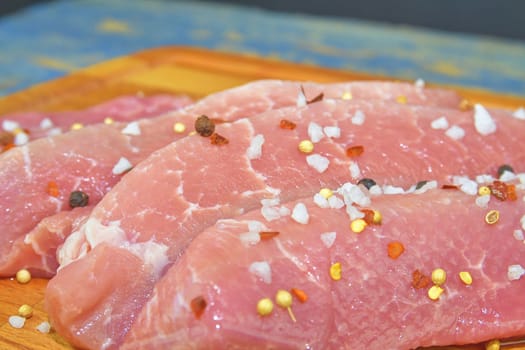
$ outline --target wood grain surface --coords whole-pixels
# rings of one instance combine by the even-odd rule
[[[372,76],[356,72],[331,70],[314,66],[300,65],[254,57],[213,52],[202,49],[183,47],[164,47],[140,52],[105,62],[76,72],[63,78],[38,85],[28,89],[0,99],[0,116],[19,111],[43,111],[48,112],[81,109],[108,100],[117,96],[141,93],[148,95],[159,93],[185,94],[196,98],[257,79],[270,78],[327,82],[350,80],[361,80],[384,79],[388,77]],[[36,330],[36,326],[47,319],[42,303],[47,280],[35,279],[28,284],[23,285],[11,279],[0,279],[0,350],[19,349],[52,349],[62,350],[71,348],[57,333],[41,334]],[[452,87],[461,92],[464,97],[476,102],[482,102],[488,105],[512,108],[525,105],[525,98],[511,95],[497,95],[481,89],[467,89],[459,87]],[[18,307],[23,304],[33,305],[34,314],[22,329],[14,329],[7,322],[8,317],[17,313]],[[484,349],[483,345],[464,347],[449,347],[440,349]],[[525,346],[505,346],[504,349],[525,350]]]

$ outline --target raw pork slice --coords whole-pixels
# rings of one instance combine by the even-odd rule
[[[316,192],[322,187],[335,188],[353,178],[354,183],[363,176],[373,178],[380,185],[402,186],[406,189],[425,179],[447,183],[450,175],[474,176],[481,173],[495,173],[498,165],[506,163],[515,165],[516,171],[522,171],[525,155],[520,135],[525,131],[525,123],[504,115],[494,115],[497,125],[496,133],[482,136],[474,127],[473,113],[426,107],[414,107],[375,101],[343,101],[327,100],[301,108],[291,107],[268,112],[255,117],[217,126],[216,131],[230,141],[228,145],[212,145],[209,139],[197,135],[180,140],[156,152],[132,171],[98,204],[85,224],[68,238],[60,252],[60,263],[65,266],[50,283],[47,295],[47,307],[55,327],[75,345],[90,348],[108,348],[119,343],[127,328],[116,323],[125,314],[132,318],[153,287],[134,291],[138,298],[124,299],[122,293],[128,295],[136,280],[158,278],[169,265],[181,255],[185,246],[201,231],[221,218],[237,216],[262,204],[264,213],[270,220],[290,213],[278,203]],[[129,283],[114,283],[111,279],[99,280],[98,276],[106,272],[93,269],[97,266],[93,259],[102,257],[113,260],[112,274],[122,275],[119,269],[131,261],[128,255],[138,256],[137,273],[128,276]],[[315,144],[313,154],[304,154],[297,149],[299,143],[320,128],[339,127],[340,137],[324,137]],[[452,139],[442,130],[432,128],[432,122],[445,113],[450,123],[463,127],[466,136],[460,140]],[[363,145],[364,154],[348,158],[346,148]],[[279,128],[282,119],[298,124],[294,130]],[[364,123],[355,124],[355,114],[365,115]],[[89,276],[78,272],[90,270]]]
[[[351,232],[346,209],[323,209],[314,204],[311,198],[285,205],[291,209],[299,203],[305,204],[310,220],[304,225],[286,217],[268,223],[257,210],[235,219],[221,220],[196,238],[176,265],[171,268],[157,285],[149,301],[135,322],[121,350],[156,349],[358,349],[413,349],[422,346],[464,344],[525,335],[525,278],[514,280],[507,274],[512,265],[525,265],[525,245],[512,236],[513,230],[524,230],[525,210],[522,190],[519,200],[502,202],[492,198],[487,209],[476,206],[474,197],[457,191],[433,190],[423,194],[386,195],[373,199],[370,208],[382,213],[382,225],[370,225],[361,233]],[[445,291],[437,301],[431,300],[427,294],[432,285],[417,289],[413,287],[413,272],[418,270],[428,277],[438,267],[448,274],[441,288]],[[275,297],[278,290],[289,291],[293,289],[302,290],[308,298],[303,302],[293,295],[291,310],[297,322],[292,320],[286,308],[278,306]],[[274,301],[273,311],[267,316],[258,315],[257,304],[264,297]],[[388,256],[388,244],[401,241],[405,250],[396,260]],[[488,209],[500,211],[500,220],[491,226],[484,221]],[[332,264],[341,264],[340,279],[332,279],[330,271]],[[278,236],[261,241],[258,231],[277,231]],[[461,271],[470,273],[473,284],[467,285],[458,278]]]
[[[213,118],[229,121],[282,106],[296,104],[301,84],[297,82],[261,81],[212,95],[187,108],[159,117],[126,124],[98,125],[35,141],[22,147],[18,147],[0,156],[0,199],[0,229],[1,234],[0,255],[0,276],[11,276],[20,268],[27,267],[36,275],[49,276],[49,266],[40,266],[33,255],[30,260],[34,264],[26,265],[20,255],[20,241],[36,245],[24,236],[43,218],[70,209],[68,203],[69,193],[80,189],[89,196],[89,204],[94,205],[118,182],[129,166],[134,166],[154,151],[186,135],[191,131],[195,118],[204,113]],[[378,82],[356,82],[327,85],[305,83],[304,88],[310,99],[322,92],[327,96],[340,97],[345,93],[345,97],[376,99],[394,99],[398,96],[403,96],[411,103],[441,104],[445,106],[458,106],[459,97],[453,92],[418,88],[410,84]],[[59,193],[56,198],[48,193],[48,185],[51,181],[58,186]],[[186,129],[179,133],[173,131],[175,122]],[[52,260],[54,256],[45,256],[42,260]],[[21,263],[16,265],[9,261],[17,261]],[[29,247],[21,250],[26,252]]]
[[[18,146],[39,138],[59,134],[69,130],[75,123],[78,127],[105,122],[109,123],[114,121],[129,122],[137,119],[157,116],[166,112],[179,109],[190,104],[191,100],[187,97],[181,96],[157,95],[148,97],[132,96],[126,96],[120,97],[82,111],[46,113],[36,112],[15,113],[1,117],[4,136],[1,147],[10,146],[9,141]]]

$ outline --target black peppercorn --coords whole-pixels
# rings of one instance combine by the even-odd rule
[[[364,178],[360,180],[359,180],[357,184],[359,185],[363,185],[364,186],[368,189],[369,189],[375,185],[376,185],[376,182],[372,179],[368,178]]]
[[[202,115],[196,119],[195,124],[195,129],[198,134],[205,137],[208,137],[212,135],[215,129],[215,125],[213,121],[205,115]]]
[[[81,191],[72,191],[70,195],[69,200],[69,204],[71,208],[80,207],[84,207],[88,205],[89,200],[89,196],[85,193]]]

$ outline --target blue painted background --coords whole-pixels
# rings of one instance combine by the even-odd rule
[[[189,45],[224,51],[256,54],[260,56],[314,64],[335,68],[354,70],[410,79],[422,78],[431,82],[486,88],[496,91],[525,96],[525,42],[469,35],[455,34],[368,22],[269,12],[251,8],[185,1],[82,0],[74,1],[62,1],[36,6],[0,21],[0,96],[23,89],[33,84],[62,76],[76,69],[118,56],[153,47],[167,45]]]

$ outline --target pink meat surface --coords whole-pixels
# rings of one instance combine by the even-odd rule
[[[0,177],[2,181],[0,188],[0,229],[2,240],[0,246],[0,276],[12,276],[19,268],[30,267],[35,276],[49,276],[48,266],[37,266],[33,258],[31,266],[24,264],[24,260],[16,254],[29,248],[12,249],[13,245],[19,245],[26,240],[25,236],[44,218],[70,209],[68,203],[69,194],[75,190],[81,190],[88,194],[91,205],[95,205],[121,178],[123,174],[114,174],[112,170],[122,156],[134,166],[156,150],[188,134],[197,116],[204,113],[210,117],[230,121],[282,106],[295,104],[301,84],[297,82],[261,81],[212,95],[189,107],[155,118],[145,119],[128,125],[121,123],[93,126],[60,135],[40,139],[10,150],[0,156]],[[348,91],[355,99],[393,99],[402,94],[411,103],[441,104],[445,106],[458,106],[460,96],[450,91],[418,88],[410,84],[374,82],[355,82],[326,85],[305,83],[304,88],[309,99],[322,92],[327,96],[338,98]],[[48,195],[46,188],[49,181],[53,181],[59,186],[60,194],[57,198]],[[185,124],[188,130],[181,133],[174,133],[173,126],[176,121]],[[130,133],[121,132],[127,127]],[[46,256],[41,261],[54,257]],[[16,265],[12,261],[21,262]]]
[[[147,118],[157,116],[163,113],[179,109],[188,105],[192,102],[190,98],[181,96],[157,95],[148,97],[132,96],[125,96],[117,98],[82,111],[58,112],[54,113],[28,112],[11,114],[1,117],[3,130],[8,131],[14,127],[20,128],[27,131],[27,137],[28,141],[69,131],[73,124],[78,123],[85,125],[95,124],[104,122],[107,117],[114,121],[127,122],[142,118]]]
[[[146,267],[129,277],[131,287],[139,278],[156,279],[182,254],[183,250],[198,233],[222,218],[233,217],[264,205],[266,215],[288,215],[277,204],[317,192],[320,187],[335,188],[348,181],[356,181],[363,176],[375,179],[379,185],[412,186],[422,179],[432,179],[446,184],[452,175],[474,176],[485,173],[494,173],[499,164],[508,163],[517,167],[525,163],[525,151],[519,145],[524,123],[503,113],[493,115],[498,130],[489,135],[481,135],[474,127],[474,113],[418,106],[410,106],[374,101],[344,101],[328,100],[299,108],[294,107],[284,108],[232,123],[218,125],[216,131],[230,140],[228,145],[219,146],[211,145],[209,139],[197,135],[180,140],[156,152],[127,175],[97,206],[81,229],[69,237],[60,252],[61,263],[66,265],[49,284],[46,301],[51,320],[58,331],[76,345],[89,348],[111,347],[119,344],[127,328],[115,326],[111,320],[125,313],[131,318],[142,306],[138,303],[123,306],[115,295],[124,286],[107,280],[108,284],[92,279],[87,280],[75,271],[93,264],[91,250],[103,245],[107,257],[119,261],[128,259],[119,255],[138,255]],[[297,151],[299,140],[310,138],[306,131],[312,121],[323,127],[337,125],[341,131],[340,138],[325,137],[315,144],[314,154],[330,160],[327,170],[320,172],[307,163],[307,155]],[[456,140],[446,136],[445,131],[432,128],[432,122],[444,114],[451,124],[461,126],[465,132],[464,139]],[[345,153],[346,147],[355,145],[364,145],[365,152],[357,158],[348,158]],[[81,313],[64,312],[73,304],[78,305],[77,293],[83,293]],[[295,130],[282,130],[278,124],[283,118],[298,124]],[[252,154],[254,142],[264,136],[261,155]],[[353,118],[359,110],[366,116],[363,125],[356,125]],[[153,286],[147,290],[135,290],[136,295],[147,295]],[[120,274],[118,262],[112,272]],[[354,173],[355,164],[360,168],[360,175]],[[104,272],[92,271],[94,276]],[[104,338],[104,344],[96,342]]]
[[[371,199],[371,208],[382,213],[382,224],[369,226],[359,235],[349,230],[349,217],[344,209],[322,209],[309,198],[285,205],[291,209],[298,203],[305,204],[309,214],[309,223],[300,225],[288,216],[268,223],[258,210],[234,219],[221,220],[203,232],[194,240],[178,263],[171,268],[156,286],[154,292],[138,318],[121,349],[327,349],[412,349],[422,346],[478,343],[494,339],[525,335],[525,278],[509,280],[508,266],[525,263],[525,244],[513,236],[513,231],[525,229],[525,203],[522,199],[524,192],[519,192],[519,200],[502,202],[492,198],[486,209],[475,205],[475,198],[459,191],[432,190],[422,194],[385,195]],[[412,287],[412,272],[418,270],[429,276],[435,268],[443,268],[447,274],[443,295],[435,302],[426,295],[430,286],[419,289]],[[286,309],[279,307],[274,299],[278,290],[290,290],[297,287],[308,295],[307,301],[301,302],[294,296],[291,309],[297,321],[293,322]],[[271,314],[262,318],[255,307],[261,298],[271,298],[275,304]],[[388,257],[388,244],[394,241],[403,242],[406,251],[396,259]],[[267,264],[271,277],[265,280],[251,270],[254,263]],[[206,306],[201,316],[196,317],[190,304],[195,298],[204,298]],[[500,219],[495,225],[488,225],[484,218],[488,210],[500,210]],[[341,280],[332,280],[329,272],[333,263],[341,263]],[[280,235],[267,240],[258,240],[258,231],[277,231]],[[459,278],[460,271],[469,271],[474,282],[466,286]]]

